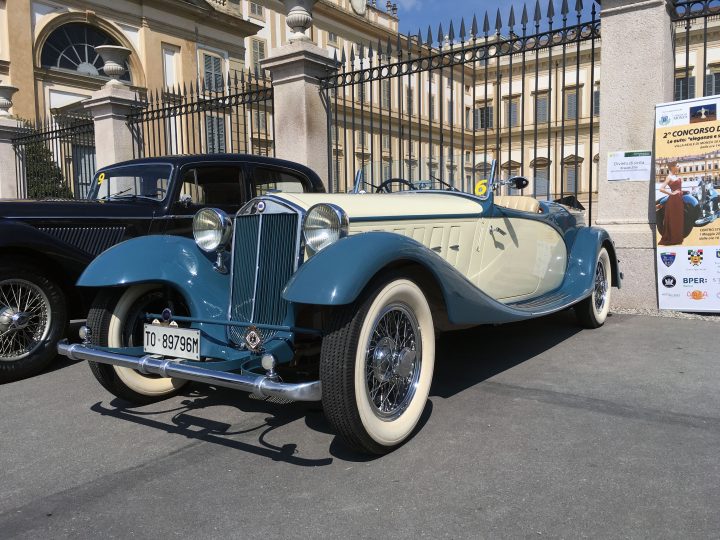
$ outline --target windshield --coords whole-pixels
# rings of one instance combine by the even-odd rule
[[[88,196],[89,200],[108,200],[124,198],[142,198],[161,201],[166,196],[172,169],[171,165],[153,163],[151,164],[137,164],[106,168],[95,175]]]

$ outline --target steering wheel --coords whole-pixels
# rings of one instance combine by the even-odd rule
[[[376,187],[375,192],[378,193],[391,193],[393,192],[389,189],[392,183],[397,183],[402,185],[406,185],[411,190],[416,190],[417,188],[410,182],[404,179],[398,178],[391,178],[384,181]]]

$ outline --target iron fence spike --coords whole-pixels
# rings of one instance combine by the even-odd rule
[[[497,10],[496,17],[495,28],[497,35],[501,35],[502,26],[502,22],[501,15],[499,7]]]
[[[534,20],[536,23],[536,25],[538,25],[542,18],[541,6],[540,5],[540,0],[536,0],[536,3],[534,13]]]
[[[426,46],[430,48],[432,47],[433,40],[432,33],[430,25],[428,26],[426,42]]]
[[[566,16],[569,12],[568,0],[563,0],[561,6],[561,13],[566,19]]]
[[[438,29],[437,36],[437,40],[439,44],[440,48],[442,48],[442,46],[444,39],[444,33],[442,28],[442,24],[440,22]]]
[[[483,32],[487,38],[489,31],[490,31],[489,16],[488,12],[486,11],[484,16],[483,31]]]
[[[523,27],[524,30],[529,20],[528,18],[527,5],[523,3],[523,9],[521,19],[521,23]]]
[[[475,14],[473,14],[473,19],[471,25],[471,34],[473,38],[473,39],[477,37],[478,33],[478,27],[477,18]]]
[[[448,39],[451,44],[454,42],[455,35],[454,33],[454,29],[453,22],[451,19],[448,32]]]
[[[580,16],[582,12],[584,6],[582,0],[576,0],[575,7],[575,11],[577,12],[578,16]]]
[[[548,0],[547,18],[548,18],[550,22],[552,22],[554,18],[555,13],[554,4],[554,0]]]
[[[465,17],[461,18],[461,22],[459,36],[461,40],[461,42],[464,42],[466,37],[466,30],[465,25],[464,18]]]
[[[509,29],[512,30],[515,25],[515,21],[514,6],[511,5],[509,16],[508,25]]]

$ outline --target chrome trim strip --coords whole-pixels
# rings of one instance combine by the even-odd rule
[[[483,217],[482,213],[470,213],[466,214],[439,214],[417,215],[378,216],[350,218],[350,223],[374,222],[381,221],[397,221],[420,220],[445,219],[447,220],[454,219],[466,219],[468,218],[479,219]]]
[[[254,322],[255,310],[255,306],[257,294],[257,290],[259,271],[260,270],[259,266],[260,248],[262,240],[263,222],[263,214],[260,214],[257,235],[257,242],[255,266],[253,292],[251,313],[249,322]]]
[[[250,392],[260,397],[274,397],[300,401],[321,401],[321,381],[312,381],[300,383],[283,383],[265,376],[256,374],[240,374],[211,370],[186,364],[177,359],[167,359],[149,355],[138,358],[131,356],[94,349],[83,344],[69,344],[65,341],[58,343],[58,353],[73,360],[84,360],[134,369],[144,374],[151,374],[215,385]]]

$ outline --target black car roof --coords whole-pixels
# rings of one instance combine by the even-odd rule
[[[204,162],[207,163],[221,163],[229,161],[237,162],[241,161],[285,167],[299,172],[303,174],[312,182],[314,191],[324,192],[325,190],[323,182],[317,174],[311,169],[299,163],[272,157],[237,153],[216,153],[211,154],[171,155],[159,157],[153,157],[136,159],[120,162],[104,167],[100,170],[123,165],[159,163],[168,163],[174,166],[181,166],[190,163]]]

